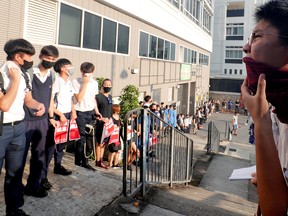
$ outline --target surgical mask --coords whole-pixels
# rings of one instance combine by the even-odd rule
[[[105,93],[107,93],[111,91],[111,87],[103,87],[104,94]]]
[[[257,89],[258,79],[261,74],[265,74],[266,80],[266,93],[267,101],[271,103],[275,108],[273,112],[277,114],[278,119],[283,123],[288,123],[287,106],[285,99],[288,98],[288,88],[287,90],[288,82],[288,70],[277,68],[264,63],[258,62],[248,57],[244,57],[242,61],[246,64],[248,88],[255,96]]]
[[[87,77],[91,80],[93,78],[93,74],[89,73],[85,73],[84,77],[85,76]]]
[[[33,61],[29,62],[30,61],[22,60],[24,61],[23,65],[20,65],[20,68],[24,70],[27,70],[33,66]]]
[[[53,62],[47,61],[43,59],[41,63],[42,66],[46,69],[52,68],[55,64],[55,62]]]
[[[74,72],[75,72],[74,67],[69,67],[67,70],[68,77],[69,76],[73,76]]]

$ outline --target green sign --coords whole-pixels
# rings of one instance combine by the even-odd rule
[[[181,64],[180,77],[180,79],[181,81],[186,80],[191,80],[191,65],[189,64]]]

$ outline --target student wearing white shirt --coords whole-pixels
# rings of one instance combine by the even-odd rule
[[[60,124],[65,124],[68,120],[77,118],[72,99],[74,95],[74,91],[72,83],[68,78],[73,75],[74,69],[71,62],[67,59],[63,58],[58,60],[57,60],[54,66],[54,71],[58,74],[53,86],[53,90],[52,95],[53,99],[50,104],[49,113],[49,119],[50,123],[46,141],[46,163],[42,175],[41,186],[47,190],[51,190],[52,186],[47,177],[50,163],[54,154],[54,174],[58,174],[60,175],[67,176],[71,174],[71,171],[62,166],[62,160],[64,153],[63,151],[65,147],[69,142],[69,141],[55,145],[54,136],[55,131],[54,127],[58,126],[57,121],[60,121]]]
[[[30,78],[32,87],[32,96],[38,101],[43,103],[45,107],[45,113],[40,117],[33,114],[34,110],[24,107],[25,113],[26,141],[26,146],[23,163],[23,171],[26,161],[27,156],[31,144],[30,171],[24,191],[25,195],[32,196],[40,198],[46,197],[48,194],[46,190],[41,187],[41,177],[43,168],[44,168],[46,159],[45,154],[45,147],[46,139],[48,128],[48,112],[52,96],[52,87],[54,79],[52,73],[55,73],[49,69],[54,66],[55,62],[59,55],[58,49],[52,45],[48,45],[41,48],[40,55],[39,54],[40,63],[36,66],[32,68],[33,73],[32,73]]]
[[[27,214],[20,208],[24,205],[22,181],[22,175],[21,171],[25,148],[25,125],[23,121],[25,113],[23,107],[24,104],[31,109],[34,109],[34,116],[42,116],[45,111],[44,104],[38,102],[32,98],[31,89],[26,82],[22,70],[26,70],[33,66],[32,56],[35,54],[35,50],[31,43],[24,39],[17,39],[8,41],[3,48],[7,55],[7,60],[1,67],[0,72],[3,77],[4,83],[4,89],[1,89],[0,94],[0,110],[4,113],[3,132],[0,138],[1,147],[0,150],[0,170],[2,169],[3,163],[5,159],[5,167],[6,171],[4,187],[4,191],[7,216],[18,215],[26,216]]]
[[[95,171],[95,170],[92,166],[88,164],[88,160],[84,154],[84,144],[86,141],[85,127],[87,123],[91,123],[95,115],[100,119],[102,117],[98,110],[97,103],[95,97],[98,93],[98,85],[97,81],[93,78],[93,74],[96,66],[89,62],[85,62],[80,65],[81,76],[73,80],[72,83],[75,92],[73,100],[77,116],[77,119],[76,119],[81,138],[76,141],[75,158],[75,165],[79,166]]]

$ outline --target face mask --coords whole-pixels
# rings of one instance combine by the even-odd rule
[[[288,123],[287,106],[288,104],[285,99],[288,98],[288,88],[287,90],[288,82],[288,70],[281,69],[262,63],[254,61],[253,59],[248,57],[243,57],[243,61],[246,65],[247,75],[248,87],[255,95],[257,90],[257,85],[260,74],[265,74],[266,78],[266,94],[267,100],[276,108],[273,112],[277,114],[278,119],[283,123]]]
[[[43,59],[41,63],[42,66],[46,69],[48,69],[54,66],[55,64],[55,62],[53,62],[47,61]]]
[[[93,78],[93,74],[87,73],[85,73],[84,76],[89,78],[91,80]]]
[[[75,71],[74,72],[74,67],[69,67],[67,70],[68,77],[69,76],[73,76],[73,75]]]
[[[106,93],[110,92],[111,88],[112,87],[103,87],[104,94],[105,93]]]
[[[24,64],[19,66],[22,68],[20,69],[27,70],[33,66],[33,61],[29,62],[29,61],[24,60]]]

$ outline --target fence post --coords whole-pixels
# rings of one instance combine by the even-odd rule
[[[189,173],[189,164],[190,156],[189,158],[190,154],[190,145],[191,141],[187,138],[186,137],[187,145],[187,151],[186,166],[186,180],[185,184],[186,186],[188,185]]]
[[[140,180],[142,183],[141,192],[143,198],[145,196],[146,178],[146,143],[146,139],[145,141],[147,131],[146,124],[148,124],[147,119],[147,110],[143,109],[141,111],[141,115],[143,119],[142,118],[141,125],[141,148],[140,155],[141,159],[140,162],[142,166],[140,166]]]
[[[170,150],[171,148],[170,153],[170,187],[172,187],[173,177],[173,163],[174,155],[173,157],[174,153],[174,138],[175,134],[174,129],[173,131],[171,127],[170,143],[171,141],[170,146]]]
[[[208,130],[207,145],[207,154],[210,154],[211,148],[211,141],[212,127],[212,122],[209,122],[208,126]]]

